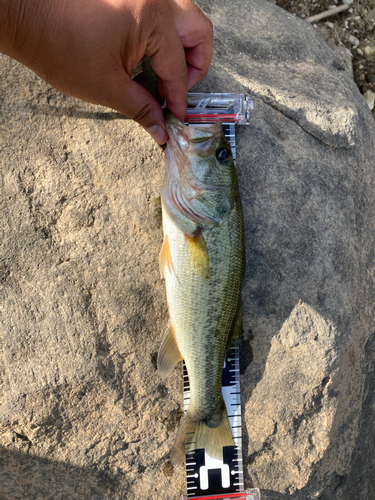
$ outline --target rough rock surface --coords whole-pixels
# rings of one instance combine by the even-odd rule
[[[0,394],[0,499],[176,499],[184,490],[184,469],[169,464],[169,453],[182,412],[182,370],[177,370],[164,382],[158,378],[154,362],[167,318],[164,284],[160,281],[157,260],[162,237],[154,212],[154,199],[159,195],[164,173],[163,154],[141,128],[112,111],[85,104],[54,91],[30,71],[7,58],[1,56],[0,191],[0,325],[1,329]],[[338,500],[375,498],[375,465],[374,279],[375,194],[374,190],[375,128],[368,106],[323,38],[311,26],[265,1],[198,1],[215,25],[215,55],[209,75],[195,90],[247,92],[255,99],[251,126],[238,129],[238,174],[245,214],[247,265],[244,288],[244,334],[241,383],[244,420],[244,457],[246,486],[260,487],[263,499],[305,499]]]

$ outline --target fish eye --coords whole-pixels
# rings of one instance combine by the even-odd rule
[[[231,152],[227,149],[223,147],[221,147],[217,149],[215,154],[217,159],[220,163],[224,163],[228,161],[228,160],[231,156]]]

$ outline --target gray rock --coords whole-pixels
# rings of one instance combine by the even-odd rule
[[[182,410],[182,370],[176,370],[165,382],[157,378],[155,359],[167,318],[164,284],[160,281],[157,261],[162,234],[154,215],[154,203],[163,182],[164,163],[161,151],[141,128],[113,111],[88,105],[58,93],[16,62],[1,57],[0,211],[1,245],[0,275],[1,375],[0,440],[0,491],[3,498],[38,499],[176,499],[184,490],[184,467],[170,467],[169,453]],[[209,75],[194,91],[249,92],[255,101],[251,126],[238,128],[237,166],[246,223],[247,265],[244,288],[244,334],[241,384],[244,414],[244,460],[246,485],[262,488],[262,499],[299,499],[343,500],[374,497],[374,311],[374,171],[375,140],[373,116],[341,61],[314,28],[267,1],[233,2],[202,0],[197,2],[212,19],[215,29],[215,55]]]

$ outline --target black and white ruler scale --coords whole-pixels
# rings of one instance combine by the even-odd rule
[[[260,493],[258,489],[244,490],[242,450],[242,434],[241,413],[239,347],[234,346],[228,353],[224,363],[222,379],[222,393],[226,405],[235,445],[230,447],[224,447],[222,460],[215,459],[207,455],[204,449],[196,450],[186,455],[186,466],[187,494],[179,500],[187,500],[191,498],[203,500],[260,500]],[[223,130],[230,144],[234,161],[236,160],[235,124],[248,124],[250,120],[250,112],[253,107],[252,101],[243,94],[223,93],[199,94],[189,93],[188,98],[188,106],[186,118],[186,123],[194,125],[210,124],[219,120],[223,123]],[[188,374],[184,363],[184,410],[187,411],[190,400],[190,392]]]

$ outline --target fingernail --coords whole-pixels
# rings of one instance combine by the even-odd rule
[[[158,144],[164,144],[168,141],[168,136],[161,126],[157,125],[155,125],[146,130]]]

